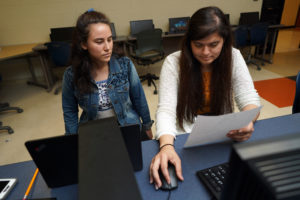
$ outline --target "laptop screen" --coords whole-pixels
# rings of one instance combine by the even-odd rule
[[[169,32],[172,33],[185,33],[187,29],[188,24],[190,17],[181,17],[177,18],[169,18]]]
[[[73,134],[71,135],[65,135],[53,137],[34,140],[28,141],[24,143],[31,156],[34,162],[38,168],[48,187],[53,188],[78,183],[78,134]]]
[[[25,145],[32,158],[34,162],[38,168],[48,187],[53,188],[78,183],[78,134],[72,134],[70,135],[63,135],[52,137],[33,140],[25,142]],[[140,127],[137,123],[132,125],[122,126],[120,128],[131,163],[134,171],[142,170],[143,166],[142,154],[141,149],[140,131]],[[101,134],[101,131],[98,133]]]
[[[79,141],[78,145],[79,149],[79,200],[92,199],[133,199],[140,200],[141,196],[138,188],[130,161],[123,138],[116,119],[114,118],[105,118],[103,119],[90,121],[79,126],[78,135]]]

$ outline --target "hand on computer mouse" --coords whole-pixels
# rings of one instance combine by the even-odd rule
[[[174,165],[175,167],[176,175],[180,181],[183,181],[184,179],[182,175],[181,165],[181,161],[173,146],[172,145],[168,145],[164,146],[163,144],[173,144],[174,138],[174,137],[169,135],[165,135],[160,137],[160,142],[164,147],[160,149],[160,150],[157,154],[152,160],[150,167],[149,173],[150,177],[150,184],[154,183],[156,189],[160,188],[163,185],[159,176],[159,171],[160,169],[168,184],[169,182],[170,184],[170,177],[168,173],[168,164],[170,163]]]
[[[168,171],[170,179],[170,183],[167,182],[164,176],[161,171],[160,169],[159,171],[159,175],[162,183],[161,188],[161,189],[166,190],[172,190],[178,187],[178,180],[176,174],[175,167],[170,162],[168,165]]]

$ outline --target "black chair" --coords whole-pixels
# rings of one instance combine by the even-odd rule
[[[255,24],[258,23],[259,23],[259,12],[243,12],[245,13],[240,13],[239,24],[240,25],[246,25],[250,26]]]
[[[50,42],[45,44],[47,47],[48,53],[51,60],[55,67],[64,67],[68,66],[70,62],[71,48],[70,44],[66,42],[58,41],[54,41],[56,42]],[[58,94],[58,93],[62,86],[60,82],[59,87],[55,88],[54,94]]]
[[[248,26],[242,25],[241,25],[237,27],[234,31],[235,47],[240,49],[245,47],[248,46],[249,42],[249,33]]]
[[[299,71],[296,79],[296,89],[295,96],[293,104],[292,111],[293,115],[295,113],[300,113],[300,73]]]
[[[10,107],[9,103],[0,103],[0,112],[6,111],[15,110],[19,113],[23,112],[23,109],[22,109],[18,107]],[[14,133],[13,129],[9,126],[3,126],[1,120],[0,122],[0,130],[7,130],[9,134],[10,134]],[[0,74],[0,81],[2,81],[2,77]]]
[[[250,46],[255,46],[256,48],[255,54],[254,57],[259,59],[262,60],[264,59],[265,52],[265,48],[263,48],[266,44],[265,43],[267,42],[268,26],[269,26],[268,23],[259,23],[252,25],[250,28]],[[259,51],[260,47],[262,47],[263,50],[261,58],[258,58],[257,55]],[[259,70],[260,68],[260,67],[258,63],[256,64]],[[264,65],[264,62],[261,62],[261,65]]]
[[[251,47],[255,46],[256,47],[262,46],[265,45],[267,35],[268,25],[269,24],[263,23],[259,23],[251,26],[246,25],[242,25],[238,26],[234,32],[235,40],[235,44],[237,48],[242,49],[246,48],[246,60],[245,60],[247,64],[252,64],[256,66],[257,70],[261,70],[259,63],[255,60],[251,54]],[[254,55],[257,56],[257,50]],[[264,51],[262,57],[262,59],[264,55]],[[264,65],[263,61],[261,64]]]
[[[0,103],[0,112],[6,111],[15,110],[19,113],[22,113],[23,111],[24,110],[18,107],[10,107],[9,103]],[[1,120],[0,122],[0,130],[7,130],[9,134],[15,133],[14,132],[14,130],[9,126],[3,126]]]
[[[238,49],[243,50],[245,49],[246,51],[246,56],[247,58],[245,59],[247,66],[248,64],[252,64],[256,65],[258,70],[260,70],[260,68],[258,64],[251,59],[251,48],[250,44],[249,27],[246,25],[239,25],[234,32],[235,40],[235,45]]]
[[[135,61],[138,65],[148,66],[157,62],[163,59],[164,57],[164,53],[162,43],[162,30],[160,29],[151,29],[140,32],[136,36],[136,45],[129,44],[129,45],[134,48],[130,48],[130,55]],[[159,77],[154,74],[148,73],[145,75],[140,76],[141,83],[142,82],[147,80],[148,82],[148,86],[151,86],[151,82],[155,87],[154,94],[157,94],[157,89],[156,85],[154,81],[159,79]]]

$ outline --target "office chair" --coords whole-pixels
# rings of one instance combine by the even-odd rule
[[[129,43],[133,48],[134,49],[130,48],[130,56],[135,60],[138,65],[148,66],[157,62],[163,59],[164,57],[164,53],[162,43],[162,30],[160,29],[150,29],[138,33],[136,36],[136,46],[133,45]],[[157,94],[157,88],[155,83],[154,80],[158,80],[160,78],[153,74],[148,73],[145,75],[140,76],[141,83],[142,82],[147,80],[148,82],[148,86],[151,86],[151,82],[155,87],[154,94]]]
[[[45,44],[47,47],[48,53],[49,55],[51,60],[55,67],[66,67],[69,63],[70,62],[71,48],[69,43],[60,41],[57,41],[53,42],[45,43]],[[54,94],[58,94],[58,93],[62,86],[60,82],[59,86],[55,88]]]
[[[248,46],[249,40],[249,33],[248,26],[242,25],[241,25],[237,27],[234,31],[235,47],[239,49],[243,48],[244,47]]]
[[[264,46],[267,41],[267,39],[268,25],[269,27],[268,23],[259,23],[252,25],[250,28],[250,46],[254,46],[256,47],[255,56],[253,57],[257,58],[257,56],[257,52],[258,54],[260,48],[258,47],[264,47]],[[265,50],[264,49],[261,58],[258,58],[259,59],[263,60],[265,52]],[[261,69],[258,63],[256,63],[257,65],[258,70],[260,70]],[[264,65],[264,62],[262,62],[261,65]]]
[[[15,110],[19,113],[23,112],[23,109],[22,109],[18,107],[10,107],[9,103],[0,103],[0,112],[6,111]],[[14,133],[13,129],[9,126],[3,126],[1,120],[0,122],[0,130],[7,130],[9,134],[10,134]],[[0,81],[2,81],[2,77],[0,74]]]
[[[19,113],[22,113],[23,111],[24,110],[18,107],[10,107],[9,103],[0,103],[0,112],[6,111],[15,110]],[[3,126],[1,120],[0,122],[0,130],[7,130],[9,134],[15,133],[14,132],[14,130],[9,126]]]
[[[234,32],[235,44],[236,48],[242,50],[246,49],[246,53],[247,59],[245,59],[247,65],[251,63],[257,65],[255,66],[259,67],[256,63],[251,60],[251,53],[249,33],[249,27],[246,25],[239,25]]]
[[[239,24],[240,25],[246,25],[250,26],[255,24],[258,23],[259,23],[259,12],[247,12],[243,13],[240,13]]]
[[[296,89],[295,96],[293,104],[292,111],[293,115],[295,113],[300,113],[300,73],[299,71],[296,79]]]
[[[255,61],[251,54],[251,47],[253,46],[258,47],[265,44],[267,35],[268,24],[264,23],[259,23],[251,26],[243,25],[238,26],[236,30],[234,31],[235,41],[236,47],[240,49],[247,48],[246,56],[247,56],[246,60],[245,60],[247,65],[252,64],[256,66],[257,70],[261,70],[261,68],[257,61]],[[258,50],[254,53],[257,54]],[[263,61],[261,65],[264,65]],[[264,52],[262,56],[263,58],[264,54]]]

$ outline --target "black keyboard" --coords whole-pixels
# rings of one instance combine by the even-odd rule
[[[221,195],[221,192],[223,188],[225,179],[226,178],[229,166],[228,163],[225,163],[218,165],[205,169],[201,170],[196,172],[197,175],[210,192],[216,199],[220,199]]]

